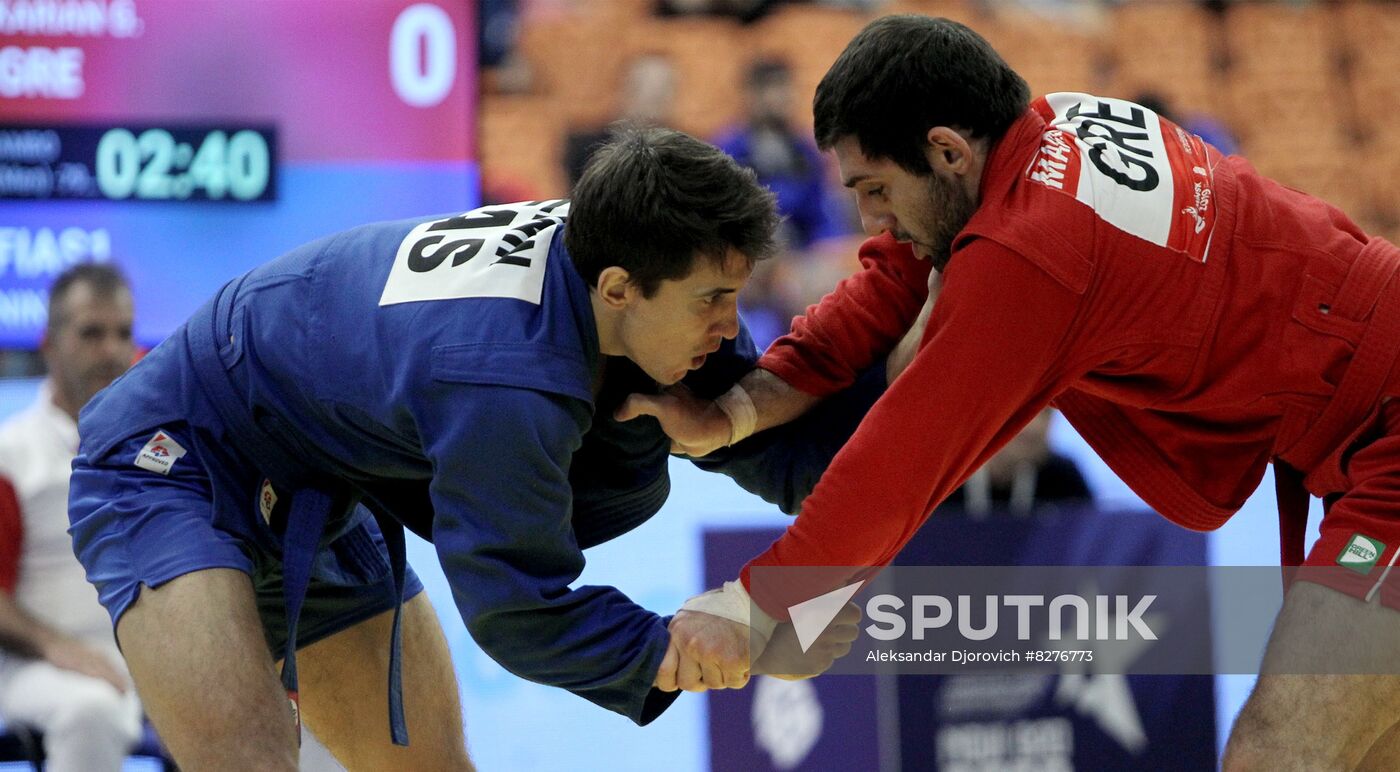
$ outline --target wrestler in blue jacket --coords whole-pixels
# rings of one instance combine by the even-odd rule
[[[229,283],[184,326],[84,409],[74,499],[74,542],[114,619],[135,599],[135,584],[155,586],[168,577],[135,574],[116,581],[100,548],[109,535],[99,516],[111,489],[92,485],[82,470],[118,467],[149,478],[151,438],[166,433],[182,453],[198,454],[210,477],[216,527],[271,555],[281,555],[289,577],[337,536],[366,525],[373,512],[393,554],[400,524],[434,543],[463,619],[478,645],[507,669],[530,680],[562,687],[645,725],[676,697],[651,687],[668,639],[665,618],[636,605],[614,587],[572,586],[584,565],[583,549],[618,536],[652,516],[666,499],[669,441],[651,417],[620,423],[610,417],[628,393],[655,390],[657,383],[624,357],[601,357],[588,291],[564,244],[568,202],[548,201],[487,208],[463,215],[369,225],[310,243]],[[748,488],[793,512],[883,385],[882,374],[798,422],[703,459],[702,466],[732,475]],[[742,330],[682,381],[702,396],[714,397],[752,367],[757,353]],[[273,649],[293,662],[294,609],[288,632],[274,629],[283,619],[264,613]],[[282,503],[267,511],[251,505],[268,485]],[[398,594],[417,584],[400,568]],[[286,601],[294,608],[305,588],[292,587]]]

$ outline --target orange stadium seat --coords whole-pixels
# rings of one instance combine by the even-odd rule
[[[1246,148],[1255,142],[1293,145],[1296,152],[1303,152],[1300,138],[1307,137],[1314,143],[1343,144],[1351,138],[1351,121],[1349,107],[1339,83],[1309,84],[1290,84],[1260,75],[1246,76],[1236,73],[1230,80],[1225,96],[1228,100],[1227,114]]]
[[[1392,2],[1346,2],[1338,8],[1343,44],[1354,63],[1377,70],[1388,68],[1393,75],[1400,66],[1400,6]]]
[[[1326,81],[1336,74],[1338,61],[1338,19],[1334,8],[1327,5],[1296,6],[1291,4],[1242,2],[1229,4],[1224,21],[1232,70],[1271,77],[1280,82],[1312,84]]]
[[[971,0],[890,0],[879,8],[880,14],[912,14],[948,18],[965,24],[980,31],[988,12],[977,3]]]
[[[1400,5],[1356,2],[1344,4],[1339,10],[1344,49],[1350,72],[1350,93],[1360,133],[1377,142],[1400,143],[1400,126],[1396,125],[1396,117],[1400,109]]]
[[[607,0],[603,2],[591,1],[579,4],[589,6],[591,11],[602,15],[610,19],[614,24],[620,24],[647,19],[653,15],[656,5],[656,0]]]
[[[492,183],[513,189],[524,189],[530,197],[545,198],[567,196],[567,186],[560,158],[563,127],[551,98],[546,96],[486,95],[481,99],[479,145],[483,180],[489,188]]]
[[[1106,91],[1109,95],[1130,98],[1149,91],[1165,98],[1177,113],[1201,113],[1219,117],[1222,113],[1219,32],[1211,16],[1194,2],[1130,2],[1115,8],[1110,18],[1107,42],[1111,73]]]
[[[1033,96],[1060,91],[1099,93],[1104,83],[1103,73],[1105,58],[1102,35],[1070,22],[1024,11],[1004,10],[996,13],[993,24],[983,24],[988,41],[1027,82]]]
[[[1366,191],[1357,182],[1357,164],[1359,156],[1355,150],[1338,146],[1322,152],[1298,153],[1296,144],[1290,146],[1271,144],[1251,149],[1245,154],[1260,172],[1282,184],[1318,197],[1339,208],[1358,221],[1364,216],[1368,203]]]
[[[554,112],[561,113],[567,123],[583,125],[601,123],[615,112],[617,87],[622,60],[615,38],[617,34],[608,15],[575,12],[561,17],[532,22],[522,26],[518,48],[534,72],[536,92],[548,96],[552,101]]]
[[[1364,192],[1367,197],[1368,215],[1373,226],[1379,234],[1400,245],[1400,145],[1393,142],[1371,143],[1360,158],[1358,167]]]
[[[1388,143],[1394,145],[1400,142],[1400,121],[1396,121],[1400,113],[1400,63],[1396,68],[1384,73],[1353,71],[1350,83],[1350,94],[1361,133],[1375,141]]]

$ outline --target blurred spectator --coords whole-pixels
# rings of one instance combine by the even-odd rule
[[[142,737],[142,709],[115,641],[112,624],[72,550],[67,512],[70,467],[78,445],[77,416],[83,405],[129,367],[139,353],[132,338],[134,300],[123,274],[109,264],[82,264],[61,273],[50,290],[49,315],[40,351],[49,372],[32,406],[0,425],[0,719],[42,731],[47,770],[51,772],[99,772],[122,769],[126,756]],[[300,768],[324,772],[343,769],[311,732],[304,732]]]
[[[1233,155],[1239,152],[1238,142],[1224,123],[1209,116],[1197,114],[1179,114],[1163,95],[1150,91],[1141,93],[1130,100],[1157,113],[1180,126],[1187,131],[1198,136],[1225,155]]]
[[[479,0],[477,15],[477,51],[478,67],[483,76],[482,82],[485,90],[495,93],[527,93],[532,86],[533,74],[529,64],[518,52],[517,43],[521,21],[519,0]]]
[[[668,126],[672,125],[676,96],[676,71],[673,63],[666,55],[659,53],[646,53],[638,56],[627,64],[620,88],[621,108],[615,120],[643,126]],[[608,139],[609,131],[607,127],[594,127],[589,129],[570,132],[566,138],[563,159],[570,189],[577,182],[594,150]]]
[[[479,0],[478,11],[478,62],[481,67],[493,67],[502,64],[513,52],[518,32],[519,18],[518,0]]]
[[[743,122],[720,133],[714,143],[758,176],[759,181],[775,193],[779,211],[784,216],[782,240],[792,252],[784,259],[759,264],[741,299],[744,317],[760,349],[788,330],[791,318],[831,289],[848,271],[853,248],[842,242],[843,257],[828,260],[826,251],[814,247],[820,242],[851,233],[852,227],[843,204],[848,197],[838,186],[830,185],[827,166],[808,133],[793,126],[791,117],[796,111],[792,71],[785,61],[758,58],[748,68],[744,84],[745,110]],[[834,262],[836,272],[823,269]]]
[[[58,772],[96,772],[120,769],[128,751],[141,737],[141,710],[113,637],[111,622],[73,554],[67,531],[68,472],[78,444],[76,420],[80,407],[128,367],[136,351],[132,339],[133,302],[123,277],[108,265],[80,265],[60,275],[51,293],[50,313],[41,351],[50,372],[32,406],[0,427],[0,595],[0,713],[6,721],[33,726],[43,732],[48,769]]]
[[[750,281],[740,296],[741,311],[756,345],[762,350],[778,337],[788,332],[792,319],[833,289],[838,282],[861,268],[856,255],[864,238],[857,233],[842,237],[821,239],[803,254],[787,254],[781,259],[764,261],[756,266]]]
[[[826,175],[821,156],[808,134],[792,126],[791,117],[794,113],[794,89],[791,69],[786,62],[760,58],[749,67],[745,80],[745,100],[746,114],[743,124],[721,133],[714,143],[743,165],[754,170],[760,182],[776,194],[779,212],[784,216],[788,245],[804,249],[820,238],[843,234],[846,230],[828,216]]]
[[[1053,452],[1049,446],[1048,436],[1053,410],[1046,408],[1029,425],[980,469],[957,491],[949,498],[945,506],[959,508],[974,517],[984,517],[990,512],[1002,512],[1025,516],[1045,507],[1060,504],[1090,504],[1094,497],[1079,469],[1070,458]]]

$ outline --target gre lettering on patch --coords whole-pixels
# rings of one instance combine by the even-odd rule
[[[172,438],[162,430],[158,430],[155,434],[142,448],[138,453],[134,461],[135,466],[154,472],[167,475],[175,462],[185,455],[187,451]]]
[[[1338,564],[1362,575],[1368,575],[1386,548],[1385,544],[1375,539],[1363,535],[1359,533],[1355,533],[1335,560]]]

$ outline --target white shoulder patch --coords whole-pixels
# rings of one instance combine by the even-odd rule
[[[569,202],[564,199],[484,207],[461,215],[416,226],[400,244],[378,305],[475,297],[513,298],[536,304],[540,303],[546,262],[552,238],[567,216]]]
[[[1204,263],[1217,214],[1213,203],[1213,168],[1219,154],[1210,150],[1204,142],[1144,107],[1126,101],[1077,93],[1052,93],[1031,104],[1047,122],[1040,149],[1026,171],[1026,178],[1070,195],[1091,208],[1101,220],[1118,229],[1156,245],[1174,249]]]

